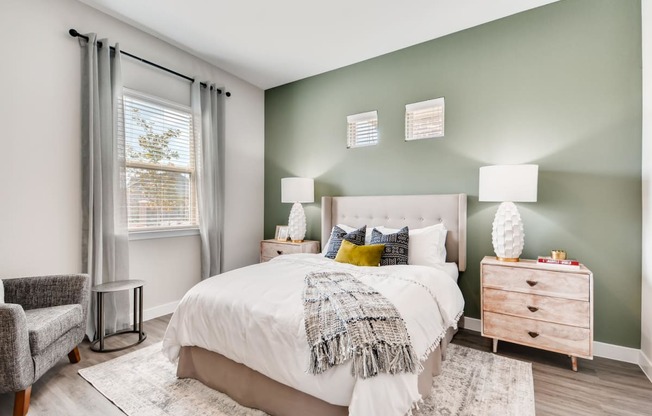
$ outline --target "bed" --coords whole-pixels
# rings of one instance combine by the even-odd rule
[[[359,267],[337,263],[318,254],[300,254],[281,256],[269,262],[234,270],[202,281],[187,293],[172,317],[164,338],[163,351],[170,360],[178,360],[177,375],[181,378],[195,378],[210,387],[227,394],[242,405],[262,410],[273,415],[359,416],[374,415],[400,416],[407,413],[430,392],[434,375],[438,374],[448,343],[457,329],[464,303],[456,283],[458,273],[466,268],[466,194],[445,195],[322,197],[322,246],[326,246],[333,226],[342,223],[356,228],[361,226],[417,229],[442,223],[446,226],[446,263],[436,267],[414,266]],[[343,270],[363,277],[395,304],[402,314],[423,368],[419,374],[383,374],[362,380],[354,378],[346,363],[317,375],[307,373],[309,351],[304,328],[301,290],[304,275],[315,270]],[[401,279],[411,282],[407,286]]]

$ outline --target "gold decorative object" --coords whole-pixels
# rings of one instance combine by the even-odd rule
[[[566,260],[567,256],[566,252],[564,250],[560,250],[559,249],[555,250],[552,250],[551,253],[551,257],[556,260]]]

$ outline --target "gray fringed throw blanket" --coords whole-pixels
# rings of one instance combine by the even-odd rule
[[[307,338],[311,351],[309,373],[319,374],[352,358],[352,375],[363,378],[372,377],[382,372],[393,374],[403,372],[415,373],[421,366],[412,346],[404,321],[394,305],[381,294],[348,273],[336,272],[313,272],[305,276],[304,303],[305,326]]]

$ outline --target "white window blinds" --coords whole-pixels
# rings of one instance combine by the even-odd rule
[[[347,148],[360,147],[378,144],[378,120],[377,111],[371,111],[347,116],[348,129],[347,138]]]
[[[440,137],[444,137],[444,114],[445,106],[444,97],[439,98],[406,105],[405,122],[405,134],[406,140],[415,140]]]
[[[124,115],[123,119],[126,150],[126,163],[128,210],[128,226],[130,231],[157,229],[197,227],[197,215],[195,181],[195,150],[193,140],[191,108],[132,91],[125,91],[123,102],[124,108]]]

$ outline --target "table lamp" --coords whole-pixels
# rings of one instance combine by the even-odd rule
[[[501,261],[518,261],[524,246],[524,228],[519,212],[514,202],[537,202],[538,165],[526,165],[498,165],[481,167],[479,175],[479,201],[492,202],[501,202],[492,224],[492,242],[497,259]]]
[[[302,242],[306,233],[306,217],[301,203],[314,203],[314,180],[310,178],[300,178],[294,177],[292,178],[282,178],[281,187],[281,195],[282,203],[293,203],[288,220],[288,227],[290,239],[294,242]]]

